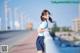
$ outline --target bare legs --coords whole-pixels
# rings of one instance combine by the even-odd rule
[[[38,53],[45,53],[41,50],[40,50],[38,51],[36,52]]]

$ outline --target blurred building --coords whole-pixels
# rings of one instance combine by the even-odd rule
[[[73,20],[72,30],[76,32],[79,32],[80,30],[80,18],[77,18]]]
[[[21,11],[17,8],[11,6],[9,2],[9,0],[0,0],[1,4],[0,2],[0,31],[4,31],[15,30],[24,30],[25,29],[25,25],[27,20],[26,21],[26,17],[22,11]],[[12,8],[11,9],[11,7],[12,7]]]
[[[1,30],[1,16],[0,18],[0,32]]]
[[[79,3],[78,12],[78,17],[74,19],[73,18],[72,30],[76,32],[80,32],[80,5]]]
[[[80,3],[79,5],[79,9],[78,7],[79,13],[79,18],[80,16]]]
[[[1,1],[0,6],[0,29],[1,27],[0,31],[3,30],[7,29],[6,28],[5,26],[5,22],[4,11],[4,1],[2,0],[3,1],[0,0]]]
[[[27,29],[32,30],[33,26],[33,23],[32,22],[28,22],[27,27]]]
[[[12,9],[9,7],[8,0],[0,0],[1,1],[0,6],[0,31],[4,31],[13,30],[13,22],[12,13]]]

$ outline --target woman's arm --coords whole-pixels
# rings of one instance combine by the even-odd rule
[[[36,31],[38,31],[38,33],[44,32],[46,30],[44,28],[40,28]]]

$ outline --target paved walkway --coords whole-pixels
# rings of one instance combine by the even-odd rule
[[[9,53],[37,53],[36,48],[36,43],[35,45],[36,41],[37,34],[35,30],[34,32],[33,32],[28,36],[24,38],[21,39],[18,43],[19,44],[15,44],[10,50],[9,48]]]

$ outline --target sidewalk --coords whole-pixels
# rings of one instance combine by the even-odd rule
[[[36,41],[37,34],[35,30],[33,33],[23,39],[18,42],[18,44],[14,45],[9,51],[9,53],[37,53],[36,48],[36,43],[35,45]]]

